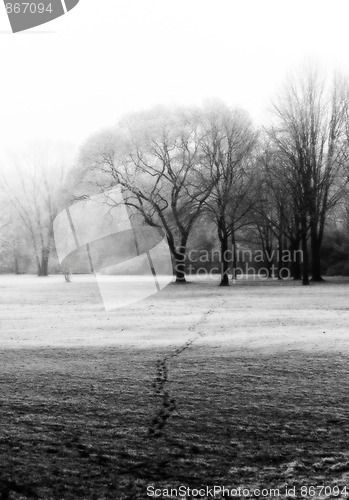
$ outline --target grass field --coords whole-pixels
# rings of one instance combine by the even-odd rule
[[[103,309],[96,284],[80,279],[67,284],[62,277],[37,278],[4,276],[0,278],[1,378],[0,413],[0,500],[15,500],[33,498],[48,500],[95,499],[135,500],[147,498],[147,485],[172,488],[182,485],[195,488],[215,485],[250,488],[252,494],[254,488],[279,488],[283,498],[286,484],[297,486],[297,499],[302,485],[349,486],[349,363],[349,282],[334,280],[304,288],[292,282],[241,282],[227,289],[217,287],[215,281],[198,281],[187,286],[170,285],[160,293],[132,306],[106,313]],[[330,498],[320,493],[311,498]]]

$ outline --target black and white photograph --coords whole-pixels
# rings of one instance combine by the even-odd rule
[[[203,499],[320,500],[349,498],[349,3],[343,0],[6,0],[0,4],[0,391],[0,500],[186,500]]]

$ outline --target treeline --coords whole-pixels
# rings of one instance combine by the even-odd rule
[[[270,122],[261,129],[256,129],[245,111],[214,102],[198,108],[170,108],[158,107],[149,111],[126,116],[116,126],[93,135],[82,145],[77,162],[52,190],[47,175],[40,180],[40,189],[34,187],[38,178],[29,185],[22,182],[21,194],[6,187],[4,199],[11,200],[11,228],[16,224],[32,243],[39,273],[43,275],[49,254],[53,252],[52,220],[60,206],[121,185],[127,204],[143,216],[145,223],[164,228],[173,258],[177,283],[185,282],[188,264],[188,250],[220,248],[221,286],[229,285],[229,276],[235,276],[239,261],[238,250],[243,248],[263,252],[266,273],[272,274],[275,255],[283,255],[286,251],[293,257],[287,261],[288,274],[305,285],[322,279],[324,256],[329,273],[346,274],[349,270],[347,257],[349,220],[348,184],[349,122],[349,89],[347,80],[338,75],[325,79],[314,67],[289,79],[272,105]],[[280,257],[275,271],[279,278],[283,278]]]

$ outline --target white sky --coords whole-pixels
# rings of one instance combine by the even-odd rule
[[[7,150],[22,148],[31,142],[54,141],[78,145],[91,133],[116,122],[122,113],[161,103],[198,104],[208,98],[219,98],[232,105],[237,104],[247,109],[256,121],[263,119],[270,97],[288,72],[308,58],[316,59],[327,68],[335,66],[349,71],[349,4],[347,0],[85,0],[80,0],[79,5],[66,15],[31,31],[15,34],[10,33],[5,9],[0,5],[0,43],[1,65],[0,106],[0,154]]]

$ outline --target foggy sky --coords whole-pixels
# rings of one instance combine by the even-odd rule
[[[271,96],[283,80],[288,71],[308,59],[316,60],[326,68],[339,67],[345,71],[349,71],[349,33],[348,29],[349,7],[347,0],[327,1],[297,0],[81,0],[79,5],[68,14],[34,30],[14,35],[9,32],[9,24],[4,7],[0,6],[1,91],[0,96],[0,156],[4,151],[22,148],[27,144],[48,140],[69,143],[76,146],[90,134],[114,123],[125,112],[146,108],[155,104],[199,104],[207,98],[219,98],[231,105],[240,105],[249,111],[256,122],[263,120]]]

